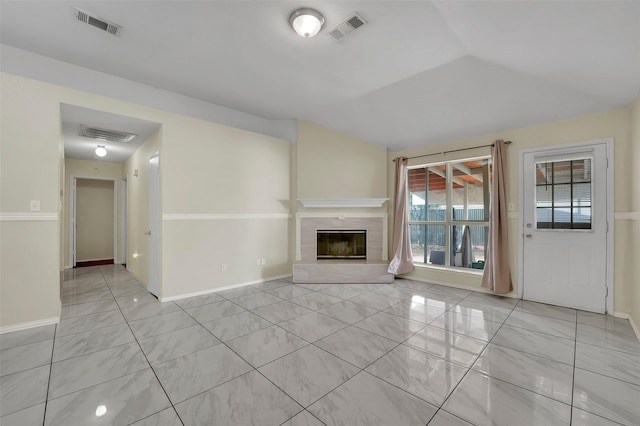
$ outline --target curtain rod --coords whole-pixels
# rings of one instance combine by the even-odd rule
[[[407,159],[411,159],[430,156],[437,155],[445,155],[445,154],[475,149],[486,147],[493,147],[494,143],[490,144],[478,146],[451,150],[445,151],[429,154],[407,157]],[[512,144],[512,141],[505,141],[505,145],[509,145]],[[395,162],[395,158],[391,161]]]

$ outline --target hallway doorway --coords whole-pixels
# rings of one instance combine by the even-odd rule
[[[72,261],[72,267],[113,264],[117,258],[116,237],[117,227],[116,223],[117,195],[115,180],[72,176],[71,181],[71,202],[72,200],[70,235],[70,257]]]

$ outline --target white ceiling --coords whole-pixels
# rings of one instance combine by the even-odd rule
[[[64,140],[65,158],[121,163],[125,161],[159,128],[161,124],[138,119],[66,104],[61,104],[62,135]],[[125,143],[102,141],[79,136],[80,125],[109,130],[115,130],[130,133],[137,135],[132,141]],[[97,157],[94,150],[99,144],[107,149],[107,155],[103,157]]]
[[[640,1],[335,1],[11,1],[1,0],[0,35],[3,44],[270,119],[306,119],[397,150],[629,106],[640,90]],[[292,9],[304,6],[318,9],[326,16],[326,28],[312,40],[296,36],[286,21]],[[328,36],[328,30],[355,10],[370,23],[338,43]],[[115,37],[73,19],[72,6],[123,26],[122,36]]]

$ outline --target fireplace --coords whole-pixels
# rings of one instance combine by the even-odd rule
[[[367,245],[367,230],[317,230],[316,234],[317,242],[317,259],[367,259],[366,249]]]

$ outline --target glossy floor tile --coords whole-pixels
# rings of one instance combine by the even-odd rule
[[[284,322],[279,323],[278,326],[309,342],[313,342],[331,334],[348,326],[348,324],[325,315],[315,312],[300,316]]]
[[[416,321],[383,312],[379,312],[355,324],[355,326],[400,343],[423,328],[424,324]]]
[[[573,377],[573,370],[571,366],[533,355],[495,345],[490,344],[473,365],[473,370],[483,373],[488,376],[502,380],[567,404],[571,404]]]
[[[368,367],[364,370],[373,375],[434,405],[440,406],[462,378],[466,372],[465,368],[404,345],[400,345]]]
[[[278,426],[373,425],[467,426],[472,425],[566,425],[585,426],[638,425],[640,393],[640,343],[627,320],[565,308],[402,279],[389,284],[292,284],[290,279],[282,279],[161,303],[119,264],[74,269],[64,273],[61,323],[0,335],[0,422],[1,426],[60,425],[67,426],[101,424],[151,426],[210,425],[274,425]]]
[[[475,425],[512,425],[527,426],[550,425],[570,425],[571,406],[529,391],[501,380],[493,378],[472,370],[468,372],[463,380],[443,406],[445,410]]]
[[[216,425],[235,426],[256,425],[275,426],[281,424],[302,410],[301,406],[257,372],[253,371],[176,405],[176,409],[185,425]]]
[[[178,403],[252,370],[251,366],[231,350],[224,345],[218,345],[177,358],[162,364],[154,366],[154,370],[173,404]]]
[[[321,397],[341,384],[360,371],[358,368],[312,345],[305,347],[268,364],[258,369],[261,373],[301,405],[307,407]]]
[[[314,343],[315,345],[336,356],[360,368],[364,368],[379,358],[398,345],[398,343],[365,330],[353,326],[349,326]]]
[[[569,365],[573,365],[574,361],[574,355],[575,341],[546,334],[519,328],[510,327],[505,325],[496,335],[492,341],[494,344],[542,357]]]
[[[392,385],[365,372],[361,372],[354,377],[325,396],[311,406],[308,410],[327,425],[352,426],[386,426],[390,425],[425,426],[437,411],[436,407]]]
[[[272,326],[225,342],[225,344],[237,353],[253,366],[257,367],[265,364],[303,347],[309,343],[285,330],[276,326]]]
[[[470,367],[485,347],[486,342],[455,333],[437,327],[427,326],[403,342],[405,345],[444,359],[467,368]]]
[[[640,386],[577,368],[575,372],[574,400],[573,404],[578,408],[620,423],[628,425],[638,424],[640,417]]]

